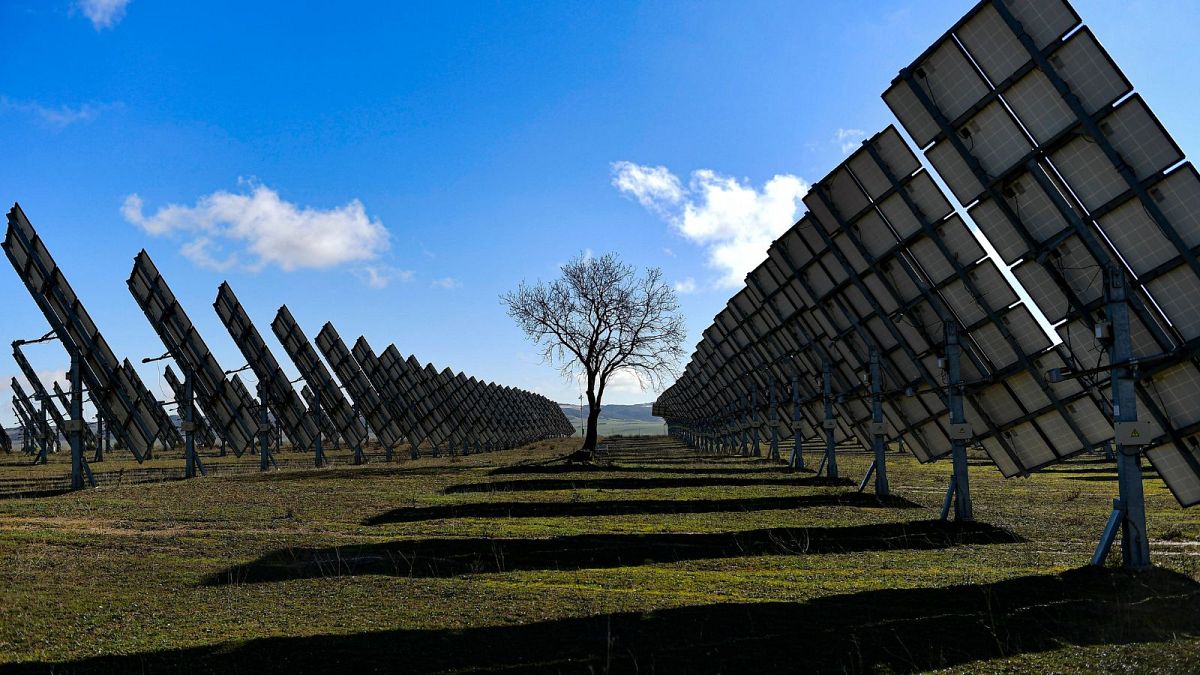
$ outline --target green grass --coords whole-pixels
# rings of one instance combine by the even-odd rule
[[[454,671],[526,669],[560,672],[837,670],[842,671],[1097,672],[1196,671],[1200,663],[1200,515],[1181,509],[1155,477],[1145,481],[1156,573],[1082,572],[1115,497],[1115,475],[1106,464],[1076,462],[1024,479],[1004,480],[992,466],[972,465],[972,487],[979,527],[967,529],[934,525],[949,470],[948,462],[922,466],[904,454],[888,458],[893,492],[905,500],[881,505],[852,494],[854,486],[813,484],[760,459],[700,456],[663,446],[661,439],[615,438],[610,466],[566,470],[548,462],[576,447],[579,439],[561,439],[503,453],[350,466],[306,470],[304,456],[283,455],[287,469],[259,476],[253,458],[208,458],[217,476],[191,481],[114,485],[54,497],[0,500],[0,663],[28,672],[127,671]],[[16,454],[0,461],[0,482],[62,475],[62,456],[49,467],[19,467]],[[840,456],[843,475],[857,480],[870,462],[865,453]],[[132,476],[133,463],[114,456],[102,468]],[[468,485],[512,483],[516,490],[476,491]],[[155,459],[164,471],[180,467],[179,458]]]

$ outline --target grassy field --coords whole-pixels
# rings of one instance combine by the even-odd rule
[[[1116,485],[1111,465],[1083,459],[1029,478],[1007,481],[981,460],[971,468],[978,525],[936,523],[949,464],[920,465],[904,454],[889,458],[894,498],[883,501],[857,493],[854,485],[785,472],[776,464],[749,458],[701,457],[662,438],[609,438],[612,455],[598,467],[567,467],[552,460],[578,445],[573,438],[500,453],[307,470],[303,457],[284,458],[284,470],[258,475],[251,457],[209,461],[225,474],[192,481],[110,485],[79,493],[0,501],[0,672],[400,672],[421,671],[670,672],[883,671],[1196,672],[1200,665],[1200,512],[1181,510],[1155,477],[1146,481],[1155,571],[1138,575],[1083,568],[1107,516]],[[863,453],[841,455],[842,475],[857,480],[870,462]],[[10,457],[0,469],[0,480],[64,469],[19,467]],[[180,461],[164,457],[165,473]]]

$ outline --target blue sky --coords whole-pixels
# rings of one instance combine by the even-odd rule
[[[118,354],[135,360],[164,350],[124,286],[135,254],[147,248],[226,369],[243,363],[211,307],[219,282],[228,279],[281,361],[287,361],[268,328],[278,306],[286,302],[311,338],[330,319],[347,339],[363,334],[380,350],[390,342],[425,361],[574,402],[579,388],[542,363],[505,314],[497,296],[525,279],[550,278],[560,264],[582,251],[617,251],[636,266],[659,265],[678,287],[691,332],[689,349],[735,289],[729,286],[791,222],[795,196],[841,161],[844,147],[894,122],[879,96],[894,76],[971,6],[945,0],[857,2],[565,3],[180,3],[145,0],[4,0],[0,8],[6,38],[0,45],[0,197],[21,203]],[[1194,112],[1200,87],[1200,58],[1194,49],[1200,2],[1079,0],[1075,6],[1186,152],[1200,146],[1200,122]],[[14,273],[0,271],[3,340],[41,335],[47,325]],[[676,180],[680,193],[673,209],[645,208],[621,178]],[[60,348],[48,344],[27,352],[48,380],[67,363]],[[16,370],[6,347],[0,350],[2,421],[12,424],[7,383]],[[609,403],[645,402],[655,397],[626,380],[608,394]],[[147,383],[165,393],[157,365],[142,367]],[[689,207],[694,228],[678,226]]]

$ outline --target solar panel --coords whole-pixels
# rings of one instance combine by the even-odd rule
[[[319,401],[320,405],[338,430],[339,435],[354,449],[356,462],[364,461],[363,446],[367,438],[367,431],[329,372],[319,358],[308,339],[295,321],[285,304],[280,308],[272,325],[272,329],[303,378]]]
[[[403,443],[404,433],[394,420],[390,412],[348,349],[331,323],[326,323],[316,338],[316,344],[365,417],[369,426],[384,445],[389,459],[393,449]]]
[[[144,384],[130,360],[124,359],[122,366],[127,376],[147,408],[151,410],[159,427],[159,440],[164,447],[177,448],[183,445],[183,439],[175,425],[162,405]]]
[[[410,440],[412,457],[417,458],[419,440],[415,440],[417,425],[412,407],[407,403],[407,393],[399,387],[399,372],[389,372],[366,340],[360,336],[356,342],[352,353],[380,396],[381,403],[388,408],[394,421],[399,424],[405,436]]]
[[[157,425],[121,369],[119,362],[23,212],[15,203],[8,215],[8,226],[3,246],[6,254],[67,352],[80,365],[82,377],[89,391],[93,392],[93,403],[110,423],[110,429],[139,460],[151,448],[158,431]]]
[[[216,312],[259,381],[266,384],[269,409],[274,413],[294,447],[306,449],[313,448],[318,431],[313,421],[309,416],[302,401],[229,285],[226,281],[220,285],[214,305]]]
[[[258,432],[258,424],[255,420],[253,407],[248,407],[229,380],[225,379],[224,372],[145,250],[138,255],[127,283],[132,294],[173,359],[180,368],[190,372],[193,380],[196,397],[201,407],[209,412],[209,421],[238,457],[253,446]]]
[[[27,428],[33,429],[42,438],[44,443],[57,443],[57,435],[50,426],[45,416],[41,413],[14,376],[11,380],[10,385],[14,395],[13,400],[16,408],[23,417]]]
[[[301,394],[305,402],[309,407],[309,414],[316,418],[316,424],[321,431],[323,437],[336,444],[341,442],[341,437],[336,426],[319,404],[312,390],[306,384],[301,389]]]
[[[214,447],[217,443],[217,439],[204,414],[199,410],[193,410],[193,420],[196,442],[202,447]],[[163,371],[163,378],[167,383],[177,402],[186,398],[183,383],[169,365]]]
[[[31,388],[31,400],[46,401],[46,409],[59,433],[65,438],[67,437],[67,426],[65,417],[56,404],[55,400],[45,388],[33,367],[28,361],[17,344],[13,345],[13,358]],[[83,431],[85,444],[94,448],[95,438],[90,428],[85,427]],[[69,410],[68,403],[60,398],[64,410]]]
[[[884,98],[920,145],[930,145],[926,154],[965,205],[978,198],[970,213],[1006,261],[1026,260],[1013,272],[1066,340],[1063,347],[1074,368],[1087,368],[1103,359],[1094,355],[1093,326],[1104,305],[1100,271],[1109,264],[1123,265],[1134,275],[1129,300],[1134,354],[1143,358],[1172,353],[1184,371],[1195,368],[1184,345],[1200,335],[1196,298],[1200,288],[1200,265],[1193,251],[1200,240],[1195,206],[1200,199],[1200,180],[1172,139],[1095,38],[1065,2],[1034,3],[1009,1],[982,3],[893,83]],[[1163,476],[1179,500],[1200,469],[1186,430],[1200,421],[1200,412],[1172,419],[1144,381],[1137,385],[1138,404],[1164,429],[1164,445],[1156,446],[1157,462],[1182,475]],[[972,101],[938,99],[921,67],[928,55],[943,50],[986,74],[983,90],[971,89]],[[988,142],[995,138],[1006,138],[1003,150]],[[1096,418],[1095,411],[1086,407],[1080,419]]]

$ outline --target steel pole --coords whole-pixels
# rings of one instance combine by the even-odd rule
[[[884,425],[882,401],[882,380],[880,355],[877,349],[870,349],[870,380],[872,404],[872,440],[875,459],[875,491],[878,496],[888,496],[890,492],[887,474],[886,459],[886,445],[884,433]]]
[[[966,423],[962,398],[960,364],[961,350],[957,325],[947,321],[944,325],[944,355],[948,377],[947,402],[950,413],[954,495],[954,512],[956,521],[967,522],[974,520],[972,502],[970,497],[968,463],[966,453],[966,436],[960,431]]]
[[[70,403],[70,425],[68,433],[71,452],[71,490],[84,489],[84,471],[85,461],[83,455],[83,425],[86,424],[83,414],[82,379],[81,365],[78,357],[72,356],[71,361],[70,381],[72,389]]]
[[[1127,299],[1126,278],[1124,272],[1114,265],[1105,269],[1106,289],[1106,312],[1112,334],[1112,344],[1110,350],[1112,401],[1119,495],[1116,501],[1110,523],[1119,523],[1122,537],[1122,558],[1124,567],[1131,570],[1145,570],[1151,566],[1147,532],[1141,463],[1141,447],[1133,437],[1138,430],[1137,419],[1136,379],[1134,371]],[[1103,564],[1113,532],[1106,532],[1109,542],[1101,541],[1102,552],[1098,549],[1093,564]],[[1148,434],[1137,433],[1139,439],[1146,439]]]
[[[825,457],[826,475],[830,478],[838,478],[838,471],[835,447],[836,443],[832,393],[832,368],[829,362],[825,361],[823,365],[824,428],[825,434]]]

